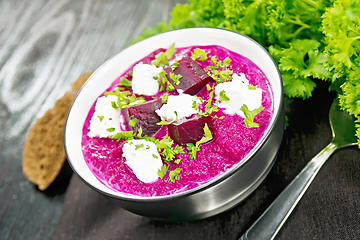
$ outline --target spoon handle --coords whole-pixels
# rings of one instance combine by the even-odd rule
[[[239,240],[264,240],[273,239],[291,213],[319,171],[322,166],[334,151],[338,148],[337,145],[331,142],[309,162],[295,178],[256,221],[244,234]]]

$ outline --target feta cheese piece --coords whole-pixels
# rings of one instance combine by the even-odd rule
[[[107,96],[103,96],[97,99],[95,107],[95,111],[90,121],[90,127],[89,125],[90,130],[88,133],[88,137],[94,137],[98,136],[102,138],[105,138],[118,132],[126,130],[125,122],[120,115],[120,109],[114,109],[112,106],[112,102],[117,101],[117,97],[112,95]]]
[[[138,179],[145,183],[155,182],[158,178],[158,171],[162,166],[163,164],[156,145],[152,142],[147,141],[143,139],[135,139],[129,141],[124,144],[123,148],[123,152],[122,156],[126,158],[125,162],[132,170]]]
[[[150,96],[155,94],[158,93],[159,88],[159,84],[157,80],[153,79],[157,77],[160,78],[159,73],[163,70],[162,67],[159,68],[154,65],[146,64],[142,64],[144,63],[140,62],[133,67],[133,72],[132,85],[133,93]]]
[[[187,94],[182,94],[178,95],[170,95],[166,104],[165,104],[159,109],[155,111],[160,117],[162,120],[170,122],[188,117],[192,115],[197,113],[197,109],[196,111],[192,106],[194,101],[199,102],[197,98],[194,96]]]
[[[231,82],[227,82],[221,83],[215,86],[215,97],[218,101],[220,94],[220,92],[224,90],[226,95],[230,100],[228,101],[222,101],[217,105],[221,108],[225,108],[225,113],[230,114],[237,114],[245,118],[245,114],[240,109],[245,103],[250,111],[252,111],[260,107],[262,102],[262,91],[260,88],[252,89],[248,89],[249,82],[246,78],[245,74],[241,73],[239,74],[233,74],[232,77],[233,78]]]

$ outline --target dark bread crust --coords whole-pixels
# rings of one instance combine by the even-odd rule
[[[42,117],[37,120],[30,130],[24,144],[22,164],[23,173],[27,179],[37,185],[40,190],[46,190],[59,174],[66,160],[66,156],[63,143],[63,137],[64,127],[68,112],[75,97],[77,92],[89,77],[90,77],[91,73],[87,73],[82,75],[73,83],[69,92],[65,93],[65,95],[56,102],[53,108],[49,109]]]

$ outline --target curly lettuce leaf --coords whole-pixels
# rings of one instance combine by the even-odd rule
[[[225,28],[250,36],[260,43],[264,44],[265,42],[263,37],[264,33],[264,25],[266,21],[267,16],[266,11],[266,1],[245,1],[223,0],[224,10],[224,14],[227,20],[224,24]]]
[[[284,93],[289,97],[299,97],[305,99],[312,96],[312,92],[316,85],[311,78],[327,79],[328,73],[323,64],[324,60],[323,54],[319,50],[320,43],[316,40],[304,39],[297,39],[290,43],[290,48],[282,48],[275,46],[270,46],[269,51],[277,62],[282,75],[284,89]]]
[[[339,94],[339,101],[342,109],[355,117],[356,129],[357,127],[356,135],[358,139],[358,144],[360,148],[360,23],[360,0],[339,0],[334,2],[333,6],[324,13],[323,17],[321,30],[325,36],[324,38],[325,46],[324,52],[325,58],[325,66],[329,72],[331,83],[331,89],[336,90]]]
[[[267,49],[278,64],[283,79],[285,98],[290,101],[294,98],[310,98],[316,85],[312,79],[331,80],[330,90],[336,90],[341,98],[342,109],[355,116],[359,121],[357,100],[354,96],[354,82],[357,87],[357,79],[353,76],[359,71],[360,65],[360,0],[230,0],[189,0],[184,4],[177,4],[170,13],[170,21],[160,21],[155,27],[145,29],[132,43],[165,31],[182,28],[204,26],[223,28],[245,34],[259,42]],[[360,131],[358,127],[357,135],[360,140]]]
[[[343,110],[348,112],[351,115],[355,116],[356,120],[355,119],[356,132],[356,136],[358,140],[358,144],[360,149],[360,67],[355,73],[355,71],[350,74],[351,80],[346,81],[341,87],[341,88],[343,92],[344,93],[339,95],[339,101],[340,105]]]
[[[359,68],[359,64],[355,64],[359,62],[360,54],[360,1],[346,0],[335,1],[334,5],[324,13],[322,23],[322,31],[325,36],[324,40],[325,42],[325,47],[324,51],[325,55],[325,62],[327,69],[330,70],[332,83],[342,78],[342,82],[347,80],[342,77],[346,76],[356,68]]]
[[[350,114],[356,116],[360,116],[360,78],[356,79],[354,79],[346,81],[341,87],[343,91],[343,94],[339,95],[340,105],[340,106]]]
[[[175,29],[186,28],[200,26],[203,24],[199,21],[199,15],[195,12],[190,4],[180,4],[178,3],[173,9],[171,13],[171,17],[169,22],[170,28]]]

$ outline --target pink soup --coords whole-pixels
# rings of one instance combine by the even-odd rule
[[[95,176],[104,184],[110,188],[122,193],[148,197],[153,196],[163,196],[185,191],[199,186],[212,180],[225,172],[244,158],[258,142],[268,127],[273,115],[273,95],[269,81],[259,67],[245,57],[219,46],[193,46],[184,48],[178,48],[172,59],[180,59],[185,56],[190,56],[195,48],[205,50],[208,59],[203,61],[195,60],[199,65],[208,72],[206,67],[214,64],[211,60],[212,55],[222,61],[228,56],[231,60],[231,65],[225,68],[239,74],[243,72],[251,85],[257,85],[262,91],[262,105],[264,109],[256,115],[254,121],[260,125],[256,128],[246,128],[244,118],[237,114],[231,115],[225,114],[224,110],[220,108],[218,112],[208,117],[213,138],[211,141],[201,144],[201,149],[197,152],[196,159],[190,159],[189,151],[183,146],[184,153],[177,154],[176,159],[181,159],[180,163],[168,162],[168,172],[180,167],[179,179],[174,182],[169,181],[168,174],[154,182],[146,183],[139,180],[125,163],[125,159],[122,155],[122,148],[124,140],[119,141],[115,139],[94,137],[88,137],[90,120],[94,112],[95,102],[90,110],[83,127],[82,148],[84,157],[88,166]],[[129,67],[127,71],[117,78],[106,91],[111,92],[118,87],[122,77],[132,80],[131,73],[133,66],[140,62],[150,64],[158,53],[167,49],[158,49]],[[153,136],[160,140],[169,132],[166,125],[160,128]],[[206,86],[195,94],[205,100],[209,99],[209,92]],[[153,97],[144,97],[147,101],[164,94],[160,92]],[[214,86],[216,82],[211,82],[208,86]]]

